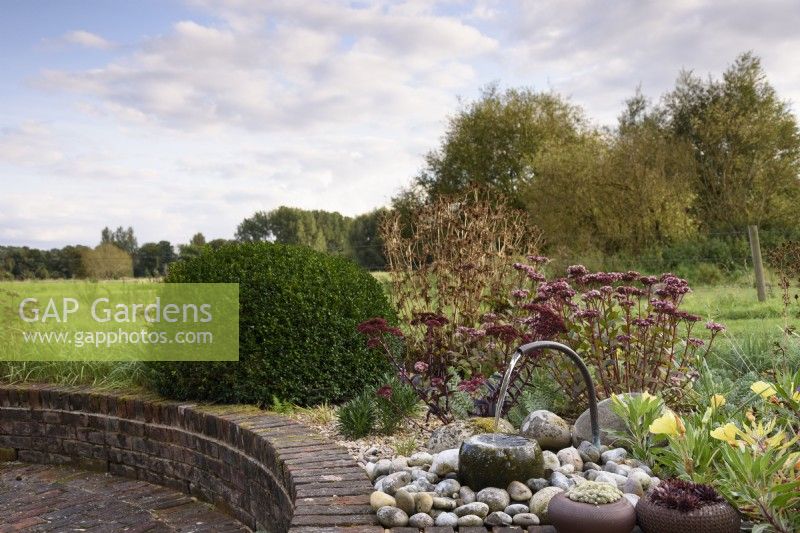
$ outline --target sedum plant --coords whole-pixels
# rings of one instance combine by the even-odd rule
[[[608,483],[591,481],[587,481],[569,489],[565,494],[570,500],[583,503],[598,505],[613,503],[623,497],[623,493],[616,487]]]

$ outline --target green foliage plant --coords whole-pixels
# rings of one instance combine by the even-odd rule
[[[379,430],[385,434],[393,434],[402,423],[418,413],[420,406],[420,401],[414,389],[394,376],[389,374],[384,378],[383,383],[375,392],[375,402],[376,416]]]
[[[613,394],[611,404],[613,412],[622,420],[626,429],[622,431],[611,431],[612,435],[620,442],[622,446],[630,450],[634,456],[648,463],[652,463],[652,457],[651,452],[656,441],[649,429],[651,424],[662,415],[664,408],[664,402],[658,397],[645,392],[639,395],[625,394],[619,395]]]
[[[206,247],[198,257],[174,264],[165,281],[171,283],[201,283],[226,282],[239,284],[239,360],[235,362],[167,362],[149,364],[150,383],[157,391],[170,398],[269,405],[273,396],[298,405],[313,405],[323,402],[336,403],[355,396],[389,368],[380,354],[365,346],[355,327],[366,318],[377,316],[393,319],[393,312],[378,282],[367,272],[345,258],[326,254],[303,247],[263,243],[227,243],[216,249]]]
[[[357,396],[344,404],[338,409],[337,416],[337,428],[340,434],[349,439],[357,439],[365,437],[373,431],[377,422],[376,415],[374,392],[367,389]]]

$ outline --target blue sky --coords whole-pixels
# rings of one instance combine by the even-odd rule
[[[594,123],[612,126],[624,100],[638,87],[654,98],[669,90],[681,68],[717,74],[742,51],[751,50],[761,57],[771,82],[794,107],[800,99],[800,4],[793,0],[742,1],[472,1],[343,2],[255,0],[20,1],[0,0],[0,245],[60,246],[73,243],[96,244],[102,226],[134,226],[140,243],[165,239],[181,244],[199,230],[209,238],[232,237],[238,222],[255,211],[285,205],[336,210],[352,216],[384,204],[421,169],[424,153],[436,146],[460,98],[471,99],[488,83],[558,91],[583,108]]]

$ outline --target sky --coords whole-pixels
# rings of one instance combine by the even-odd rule
[[[133,226],[140,243],[166,239],[178,245],[200,231],[208,238],[232,238],[242,218],[283,205],[336,211],[353,216],[386,204],[423,166],[425,153],[439,145],[449,117],[489,84],[558,92],[583,108],[594,124],[613,126],[624,101],[638,88],[655,100],[672,88],[680,69],[718,76],[741,52],[752,51],[761,58],[770,81],[796,111],[800,98],[800,1],[770,0],[469,1],[327,2],[312,0],[0,0],[0,244],[48,248],[74,244],[98,244],[102,227]]]

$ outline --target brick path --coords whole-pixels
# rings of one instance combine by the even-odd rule
[[[110,532],[216,532],[251,531],[240,523],[210,506],[182,493],[149,483],[110,475],[79,470],[70,467],[30,464],[13,462],[0,464],[0,533],[21,531],[28,532],[60,532],[73,531]]]

